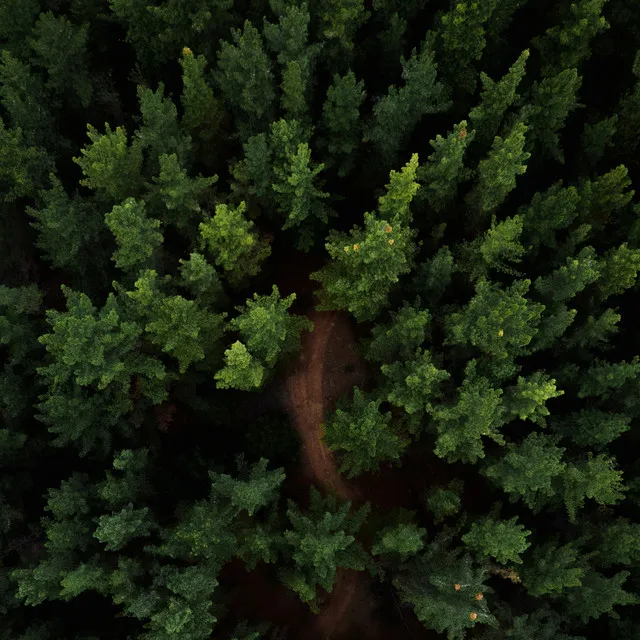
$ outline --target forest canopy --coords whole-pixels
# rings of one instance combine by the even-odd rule
[[[640,162],[640,6],[633,0],[5,0],[0,3],[0,420],[0,636],[5,640],[252,640],[427,638],[495,640],[637,640],[640,621],[640,336],[633,321],[640,311]]]

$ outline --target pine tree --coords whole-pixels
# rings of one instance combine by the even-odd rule
[[[428,511],[432,514],[435,524],[438,524],[448,517],[453,516],[459,513],[462,501],[461,496],[464,486],[463,481],[459,479],[454,479],[447,486],[439,487],[432,487],[425,492],[425,500]]]
[[[237,331],[243,344],[247,347],[248,351],[263,365],[267,368],[273,368],[280,358],[290,355],[298,350],[302,331],[312,331],[313,323],[306,318],[290,314],[288,310],[296,299],[295,293],[281,299],[277,285],[273,285],[272,292],[270,296],[254,294],[252,299],[247,299],[245,307],[235,308],[240,314],[229,322],[227,330]]]
[[[136,274],[142,268],[151,268],[155,265],[154,253],[157,257],[158,250],[164,239],[162,234],[159,230],[161,226],[160,221],[147,216],[144,203],[128,197],[121,205],[116,205],[105,217],[106,224],[113,234],[118,247],[112,258],[119,269]]]
[[[605,299],[609,296],[622,294],[628,289],[636,286],[637,275],[640,268],[640,249],[631,249],[626,242],[609,250],[603,257],[601,263],[601,275],[597,283],[601,298]]]
[[[392,405],[401,407],[409,414],[429,412],[433,410],[432,402],[441,396],[440,383],[450,378],[450,374],[436,366],[432,354],[428,351],[417,349],[413,356],[403,362],[397,362],[381,365],[381,372],[387,380],[385,384],[386,398]]]
[[[564,391],[556,388],[556,381],[543,371],[538,371],[525,378],[519,375],[517,385],[506,388],[504,399],[504,406],[511,415],[516,416],[521,420],[530,420],[541,426],[546,426],[546,418],[550,413],[545,404],[550,399],[563,395]]]
[[[590,284],[597,281],[600,276],[600,269],[594,247],[589,246],[582,249],[577,256],[567,259],[564,265],[547,276],[540,276],[534,283],[534,287],[546,303],[562,303],[568,301]]]
[[[71,105],[76,98],[85,110],[91,102],[93,91],[93,81],[87,64],[88,58],[87,48],[89,29],[87,24],[76,26],[64,16],[57,17],[51,12],[41,13],[33,28],[29,43],[38,65],[46,70],[47,79],[46,87],[54,93],[65,97]]]
[[[313,486],[310,493],[310,507],[304,514],[292,500],[288,502],[287,516],[290,522],[290,527],[284,531],[284,538],[287,548],[291,566],[282,570],[280,579],[317,613],[319,608],[315,605],[317,585],[331,593],[338,568],[363,570],[367,563],[367,555],[355,538],[369,511],[368,504],[350,513],[351,504],[347,502],[340,505],[334,496],[323,498]]]
[[[540,52],[543,64],[542,69],[542,75],[548,77],[565,69],[580,67],[582,62],[590,58],[590,49],[591,41],[594,37],[608,29],[610,25],[602,14],[602,9],[607,0],[578,0],[570,5],[569,12],[561,24],[557,24],[546,31],[544,35],[534,38],[532,42]]]
[[[142,120],[142,124],[136,131],[134,136],[146,153],[146,173],[154,175],[160,171],[160,156],[165,155],[175,154],[181,164],[185,165],[189,157],[191,146],[191,137],[182,131],[179,123],[177,109],[172,100],[164,97],[164,84],[160,82],[155,92],[146,87],[139,86],[137,91]]]
[[[204,55],[195,56],[189,48],[185,47],[179,60],[182,70],[182,76],[183,88],[181,96],[181,102],[183,113],[180,124],[195,141],[211,144],[217,137],[222,123],[223,113],[222,105],[209,84],[205,75],[205,69],[208,63]]]
[[[373,397],[354,387],[352,402],[337,409],[324,426],[324,438],[330,450],[338,452],[341,460],[341,472],[346,473],[348,478],[352,478],[368,471],[377,471],[382,461],[398,461],[409,443],[400,435],[391,420],[391,414],[380,410],[382,399]]]
[[[365,228],[354,227],[349,234],[330,231],[326,247],[332,259],[324,268],[310,276],[324,285],[320,293],[321,304],[317,309],[347,309],[360,321],[373,319],[387,304],[390,291],[401,275],[410,272],[410,262],[415,250],[413,243],[414,231],[407,225],[410,218],[409,205],[418,188],[415,178],[418,159],[415,154],[411,161],[399,172],[392,171],[386,194],[379,199],[380,217],[372,213],[365,213]],[[385,213],[389,218],[381,218]]]
[[[232,30],[233,43],[222,42],[218,54],[218,66],[216,78],[223,96],[238,119],[237,125],[242,139],[248,139],[251,135],[261,132],[273,118],[274,103],[276,95],[273,84],[273,74],[270,61],[264,48],[262,39],[257,29],[247,19],[242,31],[236,29]]]
[[[618,104],[617,109],[615,114],[618,118],[616,139],[617,147],[626,150],[629,154],[634,154],[640,142],[640,111],[638,107],[640,104],[640,49],[636,54],[632,68],[632,72],[636,78],[635,84],[631,88],[624,92]]]
[[[388,94],[380,99],[374,106],[372,120],[366,129],[363,141],[371,143],[385,165],[395,162],[401,150],[424,115],[445,112],[451,105],[447,95],[446,86],[437,80],[437,67],[430,42],[428,38],[423,44],[419,54],[415,48],[409,60],[402,59],[404,87],[398,88],[392,85],[389,89]]]
[[[192,295],[198,301],[205,306],[208,304],[215,307],[223,297],[222,285],[219,275],[214,267],[208,262],[204,256],[194,251],[190,256],[188,260],[180,259],[180,269],[182,284]]]
[[[487,437],[502,445],[506,442],[498,429],[503,426],[505,410],[502,403],[502,390],[494,388],[487,379],[477,374],[477,361],[471,360],[465,368],[465,379],[455,395],[453,402],[434,406],[431,411],[433,427],[437,434],[434,453],[439,457],[452,461],[474,462],[485,456],[482,437]]]
[[[540,546],[534,545],[532,553],[525,556],[524,564],[520,571],[524,585],[530,595],[539,596],[549,594],[562,594],[566,588],[576,588],[582,585],[581,580],[585,572],[579,560],[579,552],[571,542],[559,547],[554,541]]]
[[[418,201],[426,199],[431,209],[438,212],[443,210],[456,198],[458,185],[468,177],[468,171],[464,167],[464,156],[469,143],[474,139],[475,131],[467,132],[467,122],[464,120],[454,126],[453,131],[444,138],[438,134],[430,143],[434,151],[429,157],[426,163],[420,166],[417,172],[417,177],[422,186],[418,196]]]
[[[371,548],[372,555],[377,556],[382,556],[393,562],[403,562],[412,556],[416,555],[424,546],[424,541],[426,534],[426,529],[418,527],[414,522],[400,523],[388,526],[380,530],[377,534],[376,539]]]
[[[588,538],[589,547],[594,549],[595,553],[591,563],[600,568],[607,568],[617,565],[628,567],[636,567],[640,559],[640,525],[624,517],[619,517],[614,520],[603,522],[585,522],[583,531]]]
[[[526,63],[530,55],[529,49],[525,49],[503,77],[498,82],[494,81],[484,72],[479,73],[483,88],[480,95],[481,103],[469,112],[469,119],[476,134],[476,141],[483,145],[489,144],[499,132],[500,126],[508,109],[518,100],[519,96],[516,91],[525,74]]]
[[[446,633],[449,640],[462,640],[466,635],[468,630],[480,623],[493,625],[496,621],[490,612],[484,594],[490,591],[483,583],[487,576],[487,571],[484,565],[476,565],[468,554],[461,555],[461,550],[450,551],[447,547],[447,539],[442,535],[427,546],[417,557],[410,558],[399,570],[393,578],[393,584],[398,589],[401,599],[414,607],[415,614],[425,627],[441,633]]]
[[[479,348],[482,352],[495,358],[505,359],[528,353],[528,346],[535,335],[544,309],[543,305],[529,301],[525,296],[531,284],[530,280],[517,280],[507,289],[502,289],[498,284],[492,284],[485,279],[480,279],[476,284],[476,294],[463,311],[451,314],[448,323],[448,344],[469,344]]]
[[[237,340],[230,348],[225,351],[225,366],[215,374],[216,384],[217,388],[222,389],[232,388],[247,391],[259,388],[262,384],[265,374],[264,367],[249,352],[244,344]]]
[[[603,453],[595,457],[590,451],[582,461],[569,463],[563,470],[560,476],[560,493],[564,502],[570,521],[575,521],[578,509],[583,509],[585,498],[590,498],[602,505],[612,505],[624,498],[624,493],[626,489],[622,483],[622,473],[617,467],[615,459]]]
[[[360,109],[366,97],[363,80],[357,81],[354,73],[350,71],[345,76],[335,75],[332,83],[328,89],[323,108],[323,114],[319,127],[322,132],[318,144],[321,148],[326,149],[326,164],[337,169],[338,175],[342,178],[346,177],[356,164],[356,155],[362,136],[362,124]]]
[[[613,608],[619,605],[627,605],[638,604],[639,600],[637,595],[624,590],[623,586],[630,574],[628,571],[621,571],[610,577],[606,577],[594,570],[586,573],[582,581],[581,589],[572,589],[567,595],[566,603],[569,612],[578,617],[584,625],[591,619],[598,619],[604,614],[608,614],[614,617],[618,615]]]
[[[139,138],[134,139],[130,145],[125,131],[121,126],[112,131],[108,123],[105,123],[105,134],[100,134],[91,124],[87,125],[88,135],[92,145],[81,149],[82,156],[73,158],[74,162],[78,164],[82,170],[85,177],[79,183],[93,190],[100,196],[112,204],[124,200],[129,197],[137,197],[141,192],[143,180],[142,176],[143,146]]]
[[[495,137],[488,157],[480,161],[478,168],[478,183],[467,199],[469,204],[483,217],[497,209],[503,202],[507,196],[516,186],[516,177],[525,173],[527,168],[525,164],[532,154],[524,150],[526,141],[525,134],[529,128],[520,120],[514,125],[505,138]]]
[[[471,549],[479,555],[495,558],[499,563],[504,564],[512,563],[521,564],[522,560],[519,556],[530,546],[530,542],[526,539],[532,532],[525,529],[523,525],[517,523],[517,516],[508,520],[496,520],[488,518],[473,522],[468,532],[462,536],[462,541]]]
[[[248,278],[257,274],[263,261],[270,255],[270,248],[268,244],[259,238],[253,222],[245,218],[246,205],[243,201],[236,208],[223,204],[216,205],[215,215],[207,219],[199,225],[201,241],[201,248],[205,248],[214,261],[215,265],[223,270],[226,277],[232,286],[238,287]]]
[[[615,113],[613,116],[599,120],[593,124],[585,123],[581,139],[581,145],[584,152],[587,157],[589,165],[592,170],[600,161],[604,156],[607,148],[615,147],[615,140],[617,131],[618,117]]]
[[[521,499],[531,509],[536,509],[550,499],[556,492],[554,480],[564,471],[566,464],[563,460],[564,448],[558,446],[559,438],[532,431],[521,443],[507,443],[505,454],[498,460],[491,460],[480,472],[497,484],[509,495],[512,502]]]
[[[405,361],[415,355],[416,349],[421,348],[427,337],[427,333],[431,318],[430,312],[426,309],[422,309],[418,306],[412,306],[405,302],[397,312],[391,312],[391,321],[385,324],[380,323],[373,327],[371,334],[371,340],[367,343],[365,357],[368,361],[378,363],[391,363],[395,361]]]
[[[565,348],[582,350],[583,353],[604,350],[610,348],[609,342],[612,335],[619,331],[618,324],[623,317],[613,309],[609,308],[597,316],[592,315],[588,316],[585,323],[575,329],[570,336],[564,339]]]
[[[630,417],[623,413],[611,412],[593,408],[588,408],[560,417],[553,418],[551,424],[554,431],[566,437],[579,446],[595,450],[601,449],[615,440],[630,429]]]
[[[416,270],[414,281],[416,289],[419,295],[425,298],[426,302],[432,307],[436,306],[440,299],[451,282],[452,276],[454,269],[454,258],[449,248],[445,246],[440,248],[431,258],[424,261]]]
[[[582,84],[582,79],[576,68],[568,68],[561,71],[556,75],[544,78],[540,83],[535,82],[531,90],[532,100],[521,109],[521,117],[528,127],[528,141],[527,151],[532,151],[537,148],[543,153],[548,155],[559,162],[564,164],[564,155],[560,147],[558,132],[562,129],[569,114],[574,110],[582,106],[577,100],[577,94]]]
[[[451,9],[440,17],[439,32],[442,51],[441,56],[448,80],[461,94],[472,94],[475,90],[477,79],[477,70],[472,66],[473,62],[479,60],[486,45],[485,30],[485,23],[489,21],[498,3],[497,0],[478,0],[473,2],[465,1],[452,4]]]

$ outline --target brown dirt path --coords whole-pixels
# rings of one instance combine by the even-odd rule
[[[284,401],[302,441],[303,462],[305,475],[315,484],[334,493],[343,500],[360,501],[361,497],[358,491],[341,476],[331,453],[321,439],[322,431],[321,426],[328,413],[333,410],[339,397],[357,385],[362,386],[366,380],[366,370],[354,348],[355,340],[348,320],[344,315],[334,312],[314,312],[308,316],[314,323],[314,330],[303,337],[299,359],[291,374],[286,380],[284,386],[285,394]],[[353,600],[365,601],[369,591],[360,579],[359,571],[339,570],[330,599],[314,621],[314,630],[310,633],[311,637],[326,640],[341,635],[349,626],[347,615]]]

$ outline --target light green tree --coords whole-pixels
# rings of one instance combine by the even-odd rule
[[[230,348],[225,351],[225,366],[215,374],[216,384],[217,388],[224,389],[231,388],[248,391],[256,389],[260,387],[265,376],[265,372],[264,368],[249,352],[244,344],[237,340]]]

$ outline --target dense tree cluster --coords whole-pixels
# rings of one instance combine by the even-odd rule
[[[634,0],[461,0],[451,3],[421,0],[4,0],[0,4],[0,632],[3,640],[189,640],[305,637],[305,629],[276,627],[237,608],[236,571],[258,575],[317,614],[345,570],[369,573],[401,614],[448,640],[575,640],[638,637],[640,593],[640,345],[634,325],[640,290],[640,165],[640,10]],[[342,313],[354,325],[367,375],[315,427],[344,478],[362,489],[378,473],[411,481],[414,508],[390,508],[365,489],[353,504],[325,488],[297,487],[299,452],[293,428],[273,407],[284,406],[282,381],[310,331],[311,291],[316,312]],[[292,291],[302,278],[311,288]]]

